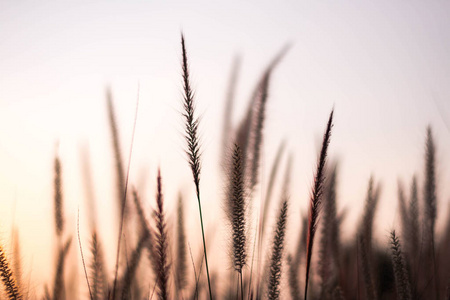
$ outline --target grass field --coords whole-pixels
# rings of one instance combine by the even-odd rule
[[[213,214],[223,216],[212,222],[205,222],[205,217],[212,214],[205,193],[203,156],[205,149],[201,137],[203,123],[196,109],[196,98],[190,73],[188,45],[182,35],[180,49],[181,57],[180,80],[182,88],[180,119],[184,129],[178,145],[185,158],[185,164],[174,167],[190,171],[191,188],[181,189],[174,183],[165,181],[165,165],[156,166],[146,182],[154,196],[144,200],[141,184],[129,180],[139,105],[137,105],[130,142],[124,141],[118,120],[120,113],[115,109],[112,92],[107,90],[106,103],[114,181],[110,186],[116,199],[108,199],[109,208],[100,207],[92,195],[96,185],[92,178],[88,152],[83,153],[83,178],[79,178],[86,190],[87,211],[66,211],[64,180],[68,177],[65,168],[66,161],[60,158],[57,146],[53,163],[53,192],[54,244],[47,247],[56,254],[49,266],[52,279],[38,288],[29,279],[29,274],[40,270],[28,270],[21,265],[20,226],[13,226],[10,244],[2,242],[0,248],[0,275],[2,279],[1,299],[297,299],[450,299],[450,210],[441,206],[438,171],[439,163],[436,153],[438,142],[431,126],[423,129],[423,143],[422,170],[404,181],[398,180],[398,197],[390,201],[391,209],[396,209],[398,220],[381,239],[374,238],[379,204],[383,189],[379,177],[367,178],[366,194],[361,196],[364,208],[357,220],[345,233],[348,238],[344,239],[342,226],[351,207],[341,209],[339,191],[341,162],[328,153],[334,144],[333,128],[340,125],[335,119],[340,107],[329,107],[329,117],[323,120],[323,131],[314,171],[310,172],[311,189],[309,199],[302,199],[296,195],[298,182],[292,179],[296,153],[289,153],[289,141],[281,142],[272,161],[264,162],[264,143],[268,142],[265,136],[265,125],[271,113],[267,108],[275,70],[289,52],[289,46],[283,48],[269,63],[260,76],[242,119],[235,124],[233,114],[235,88],[238,77],[238,62],[232,69],[225,105],[218,167],[222,184],[219,202],[220,211]],[[107,238],[115,243],[105,243],[100,216],[115,211],[110,217],[116,225]],[[166,190],[180,190],[174,206],[167,210]],[[291,209],[301,200],[308,209],[299,214]],[[188,213],[185,207],[192,206],[195,201],[196,214]],[[443,229],[437,228],[438,215],[443,221]]]

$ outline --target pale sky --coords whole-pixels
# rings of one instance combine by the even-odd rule
[[[450,197],[450,157],[450,1],[236,1],[216,2],[126,1],[83,1],[60,3],[28,1],[0,1],[0,210],[0,238],[8,244],[12,222],[19,226],[25,267],[33,270],[32,276],[38,283],[48,280],[37,275],[51,260],[55,241],[53,237],[52,163],[57,141],[63,165],[66,215],[69,231],[75,233],[77,208],[80,207],[80,222],[87,223],[80,163],[80,146],[89,145],[98,210],[105,240],[111,242],[117,238],[112,216],[115,206],[112,156],[106,115],[105,88],[110,85],[113,94],[125,158],[128,153],[138,88],[140,101],[130,179],[141,191],[149,208],[154,202],[156,169],[161,165],[169,215],[173,219],[176,196],[180,189],[193,198],[187,200],[187,209],[197,216],[190,171],[184,155],[183,124],[181,117],[181,60],[180,31],[185,34],[200,123],[203,155],[202,186],[207,223],[213,228],[223,216],[221,209],[224,183],[218,165],[225,93],[232,61],[238,54],[241,60],[234,119],[239,122],[259,76],[272,57],[289,41],[293,46],[272,77],[265,130],[263,164],[263,189],[278,144],[285,138],[295,158],[291,205],[292,223],[306,208],[316,162],[316,152],[331,109],[335,106],[335,124],[330,146],[330,158],[340,160],[338,209],[348,208],[347,227],[353,230],[363,205],[368,181],[372,173],[383,186],[376,230],[381,243],[388,232],[397,222],[396,182],[399,177],[409,185],[413,173],[422,181],[425,133],[428,123],[432,126],[437,146],[438,200],[440,218],[446,214]],[[196,217],[188,221],[193,226],[198,226]]]

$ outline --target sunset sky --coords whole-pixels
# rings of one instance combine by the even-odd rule
[[[197,211],[190,171],[184,152],[182,105],[180,32],[185,34],[198,113],[201,118],[200,128],[203,156],[202,186],[207,226],[220,226],[225,181],[220,171],[221,133],[226,89],[233,59],[238,56],[241,61],[233,120],[239,123],[260,75],[271,59],[287,42],[293,45],[272,76],[266,118],[262,170],[263,191],[278,144],[285,139],[294,159],[292,186],[291,225],[296,226],[300,214],[306,211],[320,141],[331,109],[335,107],[335,119],[330,148],[330,159],[339,161],[339,211],[346,208],[348,212],[345,224],[350,239],[364,203],[366,189],[371,174],[383,185],[376,231],[380,242],[385,242],[387,234],[398,218],[396,190],[399,177],[409,186],[413,173],[423,182],[425,127],[431,124],[437,146],[438,204],[439,217],[447,214],[450,196],[450,1],[232,1],[223,2],[149,1],[79,1],[75,2],[0,1],[0,223],[0,240],[8,245],[13,222],[19,228],[25,270],[33,269],[31,276],[39,285],[50,277],[39,278],[38,273],[51,261],[55,244],[53,222],[53,156],[59,152],[63,166],[67,235],[76,238],[76,219],[78,206],[86,245],[89,234],[84,186],[81,167],[81,149],[88,149],[102,234],[106,243],[116,240],[113,159],[107,120],[105,90],[111,88],[122,141],[123,157],[127,161],[138,91],[139,103],[136,132],[129,182],[138,188],[149,208],[154,202],[156,171],[161,166],[169,218],[173,219],[176,196],[180,190],[193,197],[186,199],[186,209],[194,215],[188,222],[193,229],[192,239],[197,241]]]

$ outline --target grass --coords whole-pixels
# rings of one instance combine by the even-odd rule
[[[111,92],[107,90],[106,107],[111,135],[116,199],[110,203],[117,207],[118,240],[117,248],[103,245],[95,213],[90,216],[90,246],[83,249],[79,229],[73,231],[68,225],[69,214],[64,211],[64,162],[56,155],[52,166],[54,173],[54,215],[55,253],[53,279],[40,291],[24,280],[20,259],[18,231],[14,231],[13,253],[6,252],[4,243],[0,243],[0,276],[2,280],[1,299],[108,299],[296,299],[442,299],[450,294],[450,242],[450,213],[446,217],[446,230],[439,236],[437,229],[439,179],[437,175],[436,143],[431,126],[425,130],[423,183],[418,181],[418,175],[412,174],[409,190],[403,181],[398,180],[398,212],[400,228],[393,228],[381,243],[373,237],[378,205],[382,197],[380,184],[370,177],[363,210],[350,243],[340,239],[345,211],[339,211],[339,162],[327,163],[335,112],[333,108],[326,124],[315,172],[309,175],[312,182],[310,199],[300,199],[290,188],[299,184],[291,179],[295,152],[288,156],[289,141],[280,142],[276,156],[271,165],[267,183],[263,180],[264,143],[270,142],[264,135],[267,102],[271,100],[269,89],[274,70],[290,47],[283,48],[264,71],[254,90],[247,110],[238,125],[233,123],[233,104],[240,62],[237,58],[233,64],[227,96],[221,145],[222,180],[225,187],[221,211],[227,224],[228,247],[214,247],[214,253],[207,246],[217,241],[215,228],[205,223],[202,209],[202,201],[212,201],[201,197],[202,144],[199,138],[199,120],[196,114],[185,39],[181,36],[181,76],[183,91],[182,98],[187,164],[179,168],[190,168],[198,207],[200,228],[194,230],[186,225],[189,195],[180,191],[173,219],[162,190],[179,188],[171,182],[162,183],[163,166],[156,176],[155,198],[148,202],[128,178],[132,151],[130,150],[127,169],[122,156],[122,147]],[[85,280],[78,283],[67,276],[74,253],[80,256],[78,267],[84,269]],[[301,201],[308,205],[308,212],[301,215],[291,209],[293,201]],[[191,251],[193,241],[201,241],[199,254]],[[271,219],[271,204],[278,207],[276,217]],[[78,235],[79,247],[73,247],[72,237]],[[106,258],[115,255],[115,262],[108,264]],[[218,261],[222,254],[227,254],[227,261]],[[78,298],[75,293],[76,289],[85,291]],[[284,166],[285,176],[281,179],[279,175]],[[294,236],[299,239],[294,242],[289,236]],[[287,166],[282,164],[285,155]],[[217,225],[224,225],[220,218]]]

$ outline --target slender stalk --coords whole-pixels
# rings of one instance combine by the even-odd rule
[[[327,153],[328,146],[330,141],[331,131],[334,111],[332,110],[328,121],[326,130],[323,139],[323,141],[316,172],[314,186],[310,202],[309,217],[308,228],[306,256],[306,270],[305,291],[305,295],[304,299],[306,300],[307,296],[309,276],[314,238],[315,234],[321,206],[321,201],[323,190],[323,186],[325,178],[325,165]]]
[[[80,255],[81,254],[83,268],[89,292],[90,298],[92,300],[94,299],[91,290],[91,288],[87,273],[85,261],[82,247],[80,234],[79,223],[79,210],[78,208],[77,221],[77,234],[80,251]]]
[[[241,299],[243,300],[244,298],[244,292],[243,277],[243,273],[242,269],[239,273],[240,280],[241,292]]]
[[[210,298],[213,299],[211,287],[210,278],[207,255],[207,250],[205,237],[200,195],[200,189],[199,185],[200,177],[200,158],[199,141],[197,131],[199,122],[194,116],[194,110],[193,93],[189,81],[189,74],[186,49],[185,44],[184,37],[182,33],[181,37],[182,51],[183,86],[184,90],[184,107],[185,111],[183,114],[186,120],[186,138],[188,145],[188,150],[187,152],[196,190],[202,234],[203,248],[204,252]]]
[[[119,228],[119,232],[117,249],[116,256],[115,273],[113,285],[112,295],[112,299],[115,300],[116,287],[117,283],[119,263],[120,247],[121,243],[122,235],[125,220],[125,212],[128,186],[131,161],[132,154],[134,142],[134,137],[136,129],[137,117],[138,110],[139,104],[139,85],[138,87],[138,94],[135,113],[133,126],[131,140],[131,144],[128,159],[128,163],[126,177],[123,192],[123,200],[121,203],[121,212],[120,216],[121,216]]]

